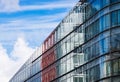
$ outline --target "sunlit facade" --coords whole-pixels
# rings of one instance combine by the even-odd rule
[[[46,39],[43,43],[33,54],[21,68],[13,77],[9,82],[120,82],[120,0],[80,0],[76,5],[69,13],[59,24],[55,29]]]

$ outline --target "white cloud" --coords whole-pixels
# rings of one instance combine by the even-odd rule
[[[55,3],[51,4],[39,5],[33,6],[35,5],[31,6],[21,6],[20,12],[21,11],[25,10],[23,11],[28,10],[34,10],[41,9],[41,10],[45,9],[49,9],[62,8],[69,8],[73,6],[73,3],[68,3],[70,4],[66,3],[62,3],[56,4],[58,3],[54,4]]]
[[[20,9],[19,2],[19,0],[0,0],[0,12],[12,12],[16,11]]]
[[[11,47],[14,43],[14,42],[17,38],[18,37],[22,35],[24,35],[26,40],[29,41],[30,41],[31,45],[30,46],[34,47],[38,45],[42,42],[43,42],[44,38],[47,37],[48,34],[58,25],[58,21],[62,19],[64,16],[65,18],[66,12],[61,12],[63,13],[58,13],[53,15],[52,13],[52,15],[36,16],[27,17],[21,18],[23,17],[19,18],[14,18],[10,20],[9,18],[5,19],[2,19],[7,21],[8,22],[2,23],[0,25],[0,41],[4,46],[8,45],[6,46],[10,45]],[[37,36],[41,36],[41,38],[39,37]],[[48,30],[45,30],[46,29]]]
[[[65,18],[66,12],[61,12],[63,13],[58,13],[53,15],[49,15],[45,16],[47,15],[43,16],[39,16],[27,17],[23,19],[24,18],[16,18],[12,20],[7,22],[8,23],[2,23],[0,24],[1,30],[1,31],[10,30],[22,30],[33,29],[34,31],[34,29],[49,28],[54,28],[58,25],[58,21],[55,20],[61,20],[64,16]],[[4,29],[5,28],[7,29]]]
[[[6,48],[5,50],[1,44],[0,45],[0,82],[8,82],[8,81],[15,73],[22,65],[29,57],[33,52],[35,50],[29,47],[27,42],[24,42],[26,41],[22,38],[18,38],[14,45],[14,48],[12,52],[11,53],[12,58],[11,56],[11,58],[7,56],[9,55],[6,53]],[[14,58],[17,58],[17,60],[14,60]]]
[[[18,3],[20,3],[20,0],[0,0],[0,12],[13,12],[20,11],[31,10],[44,9],[49,9],[62,8],[69,8],[73,6],[74,4],[74,2],[78,1],[76,0],[77,1],[72,0],[68,1],[70,0],[66,1],[62,1],[58,2],[57,1],[50,4],[50,3],[43,4],[39,5],[29,5],[25,6],[27,5],[22,6]]]
[[[16,59],[20,60],[20,59],[24,61],[27,60],[25,59],[29,57],[30,56],[26,54],[32,54],[33,50],[33,49],[28,47],[28,43],[25,42],[23,38],[18,38],[18,39],[15,44],[12,52],[11,51],[11,56]]]

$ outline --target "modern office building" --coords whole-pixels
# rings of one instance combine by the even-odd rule
[[[43,43],[33,54],[21,68],[13,77],[9,82],[120,82],[120,0],[80,0],[75,6],[69,13],[59,24]]]

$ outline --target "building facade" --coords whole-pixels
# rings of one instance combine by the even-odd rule
[[[43,43],[33,54],[20,69],[13,77],[9,82],[120,82],[120,0],[80,0],[64,19],[63,19],[55,29],[48,37]]]

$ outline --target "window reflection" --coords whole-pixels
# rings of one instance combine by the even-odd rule
[[[101,2],[101,8],[105,7],[105,6],[109,5],[110,1],[111,0],[100,0]]]
[[[112,26],[114,26],[118,24],[118,14],[116,10],[114,13],[113,11],[111,15],[112,19]]]
[[[120,38],[117,37],[120,37],[120,34],[116,34],[112,36],[111,39],[112,44],[110,45],[112,45],[112,49],[113,51],[118,50],[120,50]]]
[[[103,31],[109,28],[110,26],[110,15],[108,14],[100,18],[100,31]]]

